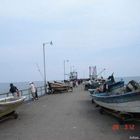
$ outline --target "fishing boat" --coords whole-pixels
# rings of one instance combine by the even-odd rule
[[[119,81],[114,83],[110,84],[112,83],[108,84],[107,82],[101,85],[100,85],[99,89],[100,87],[100,92],[104,92],[106,91],[112,93],[112,94],[120,92],[120,90],[123,90],[124,86],[124,81]],[[88,91],[89,91],[91,95],[96,93],[100,93],[99,92],[97,89],[88,89]]]
[[[16,98],[12,96],[11,97],[1,98],[0,101],[0,118],[15,111],[17,107],[19,107],[24,101],[26,97],[24,96],[18,97]]]
[[[110,92],[115,93],[121,92],[119,91],[124,88],[124,81],[119,81],[112,84],[109,84],[107,89],[109,93]]]
[[[124,86],[124,81],[123,80],[117,81],[116,82],[113,74],[115,73],[112,73],[112,75],[108,77],[107,82],[106,80],[105,85],[107,85],[107,88],[108,92],[117,93],[121,91],[119,90],[122,90]]]
[[[84,86],[84,90],[95,89],[101,85],[103,83],[101,81],[89,80],[88,82],[87,80]]]
[[[49,90],[52,92],[50,93],[59,92],[63,92],[66,91],[67,93],[70,88],[69,86],[62,83],[57,82],[55,81],[54,83],[48,82]]]
[[[98,94],[92,94],[92,97],[95,103],[104,108],[110,109],[116,111],[132,113],[140,113],[140,86],[134,81],[130,81],[132,82],[129,82],[125,88],[126,89],[122,92],[123,91],[113,94],[106,92]]]

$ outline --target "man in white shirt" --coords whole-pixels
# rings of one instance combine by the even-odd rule
[[[33,100],[38,99],[36,96],[36,88],[33,82],[30,82],[30,88],[33,99]]]

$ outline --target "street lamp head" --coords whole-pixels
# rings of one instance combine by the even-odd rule
[[[50,45],[53,45],[53,42],[51,40]]]
[[[53,45],[53,44],[52,40],[51,42],[47,42],[43,43],[43,47],[44,46],[47,44]]]

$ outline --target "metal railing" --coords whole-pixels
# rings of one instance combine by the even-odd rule
[[[20,95],[22,96],[26,96],[26,101],[28,101],[32,99],[32,97],[31,90],[29,89],[22,89],[24,90],[19,90]],[[37,93],[40,98],[42,96],[45,95],[45,90],[44,86],[40,86],[42,87],[37,87]],[[8,92],[6,93],[4,93],[0,94],[0,98],[4,98],[7,97],[12,96],[12,93]]]

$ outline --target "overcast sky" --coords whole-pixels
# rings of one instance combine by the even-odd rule
[[[114,72],[116,76],[122,77],[123,76],[140,76],[140,62],[139,64],[140,48],[140,0],[58,0],[0,0],[0,82],[23,81],[36,81],[43,80],[41,74],[43,71],[43,55],[42,44],[45,42],[53,41],[53,46],[47,45],[45,46],[46,50],[46,66],[47,80],[54,80],[63,79],[63,64],[64,60],[70,60],[66,64],[66,72],[70,72],[70,68],[78,71],[80,77],[84,77],[88,76],[88,66],[96,66],[99,73],[103,68],[107,69],[104,73],[106,76]]]

